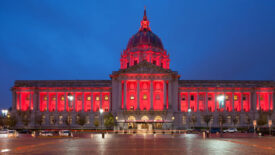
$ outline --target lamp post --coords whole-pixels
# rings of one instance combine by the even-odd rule
[[[190,127],[190,114],[192,110],[189,108],[188,111],[188,117],[189,129]]]
[[[220,108],[224,108],[224,106],[225,96],[223,95],[219,95],[217,98],[217,99],[219,103],[220,110],[221,114],[220,127],[221,125],[221,138],[223,135],[223,118],[222,109]]]
[[[254,132],[254,136],[256,133],[256,129],[257,121],[255,120],[253,120]]]
[[[104,111],[102,110],[104,109],[100,109],[99,112],[100,112],[101,122],[101,130],[103,130],[103,120],[102,115]]]
[[[272,120],[268,120],[269,132],[270,137],[271,136],[271,132]]]

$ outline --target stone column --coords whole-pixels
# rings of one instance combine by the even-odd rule
[[[166,104],[167,106],[166,99],[166,81],[164,79],[163,83],[164,81],[164,88],[163,86],[164,91],[163,89],[164,95],[164,101],[163,106],[164,104],[164,109],[166,109]],[[179,102],[179,104],[180,104],[180,103]]]
[[[102,93],[101,91],[100,94],[100,109],[102,109],[103,107],[103,101],[102,96],[103,98]],[[103,110],[104,110],[105,109],[103,109]]]
[[[65,90],[64,95],[64,111],[67,111],[67,95],[66,94],[67,92]]]
[[[126,109],[127,99],[127,82],[125,79],[124,84],[124,103],[123,107],[124,105],[124,110],[128,110]]]
[[[150,99],[151,97],[150,102],[150,110],[153,110],[153,80],[150,80]]]
[[[73,106],[73,112],[76,112],[76,102],[77,98],[76,100],[76,95],[74,91],[73,94],[74,98],[72,102]]]
[[[47,109],[47,112],[49,112],[49,92],[47,90],[47,107],[46,105]]]
[[[258,95],[258,102],[259,110],[261,110],[261,101],[260,97],[261,99],[261,94],[260,93],[256,95]],[[257,104],[256,103],[256,105],[257,105]]]
[[[84,91],[82,93],[82,110],[80,111],[84,112],[84,109],[85,105],[83,104],[85,104]]]
[[[55,110],[57,113],[58,109],[58,92],[56,92],[56,101]]]
[[[93,97],[93,92],[91,92],[91,97],[90,95],[91,99],[90,102],[91,100],[91,111],[93,111],[94,110],[93,105],[94,95]]]
[[[271,95],[272,94],[268,94],[268,110],[270,110],[270,108],[271,102],[270,104],[271,101],[271,97],[270,99]]]
[[[140,82],[141,81],[137,80],[137,110],[140,110]]]
[[[206,105],[205,110],[207,113],[208,111],[208,92],[206,92],[205,97],[205,107]]]
[[[200,112],[199,107],[199,93],[197,93],[197,112]]]
[[[188,92],[188,103],[187,101],[188,107],[188,111],[190,108],[190,92]]]
[[[243,112],[243,92],[241,92],[241,112]]]
[[[121,87],[122,83],[120,79],[118,82],[118,91],[119,89],[118,94],[118,104],[116,106],[118,105],[119,107],[120,108],[115,107],[113,108],[122,109],[122,85]],[[111,103],[114,105],[115,105],[115,102]]]
[[[17,93],[19,94],[19,109],[20,111],[22,107],[21,102],[21,95],[22,97],[21,92]]]
[[[215,113],[217,109],[217,105],[215,104],[217,104],[216,99],[216,91],[214,94],[214,111]]]
[[[231,101],[232,99],[232,112],[236,111],[235,110],[234,103],[234,92],[232,92]]]

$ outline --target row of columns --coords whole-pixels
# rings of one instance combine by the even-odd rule
[[[31,103],[33,103],[33,109],[37,111],[38,109],[38,112],[41,108],[41,106],[40,99],[41,97],[39,92],[34,93],[30,92],[29,101],[29,110],[31,107]],[[71,101],[67,100],[67,92],[65,92],[64,95],[64,111],[67,111],[67,106],[68,106],[72,107],[69,105],[67,105],[67,102],[72,102],[72,106],[74,112],[76,109],[76,102],[77,100],[76,95],[74,92],[70,92],[74,97],[75,98]],[[17,109],[17,103],[19,107],[18,108],[20,110],[22,110],[22,96],[20,92],[18,93],[14,93],[13,106],[14,110],[15,108]],[[49,112],[50,104],[50,97],[49,93],[51,92],[47,92],[46,97],[47,95],[47,100],[46,111]],[[81,109],[81,111],[84,111],[85,98],[84,97],[84,91],[82,94]],[[55,104],[55,110],[53,111],[58,111],[58,92],[56,92],[56,94],[55,99],[56,97]],[[103,104],[102,99],[103,96],[101,92],[99,95],[100,107],[99,107],[101,110]],[[91,92],[91,110],[93,110],[93,92]],[[109,103],[109,104],[111,103],[110,99],[110,95],[108,95]],[[17,99],[18,98],[20,99]],[[110,105],[109,106],[110,108]]]
[[[150,80],[150,110],[153,110],[153,99],[154,101],[153,94],[153,80]],[[140,110],[140,80],[137,80],[137,110]],[[127,109],[126,104],[127,106],[127,82],[125,79],[124,84],[124,102],[123,109]],[[167,103],[166,102],[166,83],[167,82],[163,81],[163,96],[164,94],[163,102],[163,106],[165,107]],[[121,89],[119,90],[121,91]],[[121,94],[123,93],[119,93]]]
[[[208,93],[205,93],[204,107],[204,111],[208,111]],[[217,107],[217,102],[218,104],[216,97],[217,99],[217,95],[218,94],[214,93],[214,111],[216,111]],[[235,111],[234,106],[234,93],[233,92],[231,99],[232,109],[233,113]],[[197,111],[199,111],[199,100],[200,102],[199,97],[200,93],[196,93],[197,99],[196,97],[197,103],[196,101],[197,105],[196,105],[197,107]],[[190,92],[187,93],[188,100],[187,105],[188,103],[188,109],[190,109],[190,102],[191,104],[190,100],[191,96],[190,98]],[[243,107],[243,93],[241,93],[241,101],[240,99],[241,103],[240,103],[241,105],[241,110],[242,112],[244,108]],[[250,99],[249,100],[249,107],[251,107],[251,102],[253,101],[251,92],[249,95]],[[227,93],[223,93],[220,95],[224,95]],[[192,94],[194,94],[193,92]],[[270,96],[272,96],[271,94]],[[226,104],[225,102],[224,104]]]

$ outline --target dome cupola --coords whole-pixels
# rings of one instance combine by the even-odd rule
[[[129,40],[126,48],[123,52],[121,56],[121,68],[124,69],[137,64],[145,60],[148,62],[166,69],[169,69],[169,63],[170,61],[169,56],[164,48],[160,38],[155,34],[151,31],[150,24],[146,14],[146,9],[144,9],[144,14],[139,31],[130,38]]]

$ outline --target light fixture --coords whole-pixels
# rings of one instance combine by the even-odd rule
[[[193,111],[189,108],[188,111],[189,112]]]
[[[74,100],[74,96],[70,93],[68,93],[68,97],[67,95],[69,101],[73,101]]]
[[[104,109],[101,109],[99,111],[101,115],[104,111],[102,110]]]

